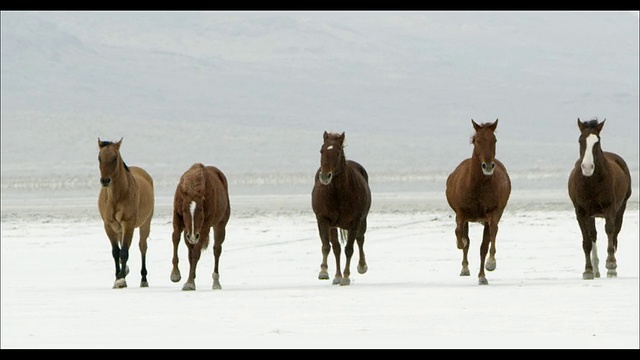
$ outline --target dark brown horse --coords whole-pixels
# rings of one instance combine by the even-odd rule
[[[477,124],[472,118],[472,124],[476,132],[471,139],[473,150],[472,157],[462,161],[449,176],[446,183],[446,196],[449,204],[456,214],[456,231],[457,247],[463,251],[462,269],[459,276],[470,276],[467,257],[470,244],[468,222],[477,222],[483,224],[484,228],[482,242],[480,248],[480,270],[478,274],[478,283],[483,286],[488,284],[484,271],[487,252],[489,252],[489,258],[486,262],[486,270],[493,271],[496,267],[496,237],[498,230],[498,225],[509,198],[511,190],[510,178],[504,165],[495,157],[496,149],[496,138],[494,132],[498,124],[498,120],[492,123]]]
[[[350,285],[350,264],[354,249],[354,242],[357,241],[359,250],[359,261],[357,269],[360,274],[364,274],[368,269],[365,258],[364,247],[365,234],[367,227],[367,217],[371,204],[371,194],[368,182],[368,175],[363,166],[356,162],[345,158],[344,149],[345,134],[330,134],[325,131],[323,136],[324,142],[320,151],[321,155],[320,166],[315,175],[315,184],[312,191],[312,207],[316,217],[320,238],[322,242],[322,261],[318,278],[322,280],[329,279],[327,260],[329,252],[332,248],[336,262],[336,271],[333,284]],[[342,240],[347,237],[345,249],[346,262],[343,273],[341,271],[341,248],[338,238],[337,228],[341,229]]]
[[[147,241],[150,231],[150,226],[154,210],[154,185],[151,176],[141,168],[133,166],[127,166],[123,160],[119,150],[123,139],[117,142],[102,141],[98,138],[99,153],[98,157],[100,172],[100,180],[102,187],[99,195],[98,206],[105,230],[111,244],[115,268],[116,279],[112,288],[122,288],[127,287],[125,278],[128,273],[127,263],[129,256],[129,250],[135,229],[139,227],[139,246],[142,262],[140,287],[148,287],[146,263]]]
[[[177,252],[181,234],[184,230],[184,240],[188,248],[189,258],[189,277],[181,290],[195,290],[196,267],[202,252],[208,247],[211,228],[213,228],[214,236],[213,250],[214,254],[213,289],[222,289],[219,280],[219,261],[226,232],[226,226],[230,216],[230,206],[227,180],[222,171],[213,166],[205,166],[200,163],[196,163],[181,176],[174,195],[173,218],[173,232],[172,236],[173,244],[173,266],[170,279],[174,282],[180,281],[181,277],[178,265],[179,261]]]
[[[600,276],[598,266],[599,260],[597,255],[595,217],[604,218],[605,222],[605,229],[608,239],[606,267],[608,277],[617,277],[617,262],[615,257],[618,241],[617,237],[621,229],[627,201],[631,195],[631,178],[627,164],[618,154],[602,151],[600,134],[606,119],[599,123],[596,118],[583,123],[578,119],[580,156],[570,174],[568,182],[568,188],[569,196],[573,204],[578,224],[582,233],[582,246],[585,257],[585,270],[583,274],[583,279],[593,279]]]

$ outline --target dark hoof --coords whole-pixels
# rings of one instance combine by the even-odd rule
[[[367,272],[368,268],[369,267],[365,264],[363,265],[358,265],[357,270],[359,274],[365,274]]]
[[[179,270],[174,270],[171,272],[170,279],[173,283],[178,282],[181,280],[181,275]]]
[[[329,275],[327,271],[323,270],[322,270],[319,272],[318,279],[323,280],[327,280],[329,279]]]
[[[485,269],[488,271],[492,271],[495,270],[496,266],[496,261],[491,259],[487,261],[485,265]]]
[[[586,280],[593,280],[594,278],[594,273],[591,271],[587,271],[583,272],[583,279]]]
[[[332,282],[332,285],[337,285],[342,283],[342,277],[335,277]]]
[[[140,286],[141,288],[145,288],[149,287],[149,285],[147,281],[141,281]]]
[[[485,278],[487,277],[480,277],[478,280],[478,284],[481,285],[487,285],[489,284],[487,279]]]
[[[617,277],[617,271],[614,269],[610,269],[609,271],[608,269],[607,276],[609,278],[613,278]]]
[[[221,285],[219,281],[219,274],[214,273],[212,274],[213,282],[212,289],[215,290],[221,289]]]
[[[460,273],[460,276],[470,276],[470,272],[468,268],[463,268]]]
[[[343,277],[340,281],[340,286],[346,286],[350,285],[351,281],[350,282],[350,278],[346,277]]]

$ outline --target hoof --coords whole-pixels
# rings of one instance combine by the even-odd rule
[[[491,271],[495,270],[496,266],[496,260],[494,259],[490,259],[486,261],[485,268],[487,271]]]
[[[175,282],[179,282],[181,279],[181,275],[179,270],[177,269],[176,269],[172,271],[170,276],[170,280],[175,283]]]
[[[340,281],[340,286],[346,286],[350,285],[350,281],[351,282],[349,277],[343,277]]]
[[[144,280],[142,282],[141,280],[140,286],[141,288],[145,288],[149,287],[148,281]]]
[[[329,275],[327,271],[326,270],[322,270],[319,272],[318,279],[323,280],[327,280],[329,279]]]
[[[593,280],[594,278],[594,273],[591,271],[587,271],[583,272],[583,279],[586,280]]]
[[[213,282],[212,289],[215,290],[221,289],[221,285],[219,281],[219,274],[215,273],[212,274]]]
[[[607,277],[609,278],[613,278],[617,277],[617,271],[615,269],[611,269],[607,271]]]
[[[341,284],[343,278],[341,277],[336,276],[333,280],[332,282],[332,286],[333,285]]]
[[[357,266],[357,270],[359,274],[365,274],[367,272],[368,268],[369,267],[365,264],[363,265],[359,265]]]
[[[606,264],[606,268],[609,270],[615,270],[617,267],[617,263],[614,261],[607,261]]]
[[[487,279],[485,278],[487,277],[479,277],[478,280],[478,284],[481,285],[487,285],[489,284]]]
[[[185,291],[195,291],[196,289],[195,283],[191,282],[188,282],[184,284],[182,290]]]
[[[114,283],[113,287],[114,289],[119,288],[125,288],[127,287],[126,280],[123,278],[119,279],[117,279]]]
[[[460,271],[460,276],[470,276],[470,272],[468,268],[464,267],[466,268],[462,268],[461,273]]]

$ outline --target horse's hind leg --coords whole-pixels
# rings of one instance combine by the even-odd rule
[[[140,287],[147,287],[149,286],[147,278],[146,257],[147,249],[148,247],[147,242],[150,232],[150,224],[151,220],[150,219],[140,227],[139,234],[140,238],[139,243],[139,248],[141,255],[141,278]]]
[[[605,232],[607,233],[608,241],[606,265],[607,270],[607,277],[610,278],[617,277],[617,261],[615,257],[615,254],[617,250],[617,237],[621,229],[626,205],[626,200],[617,212],[614,219],[607,217],[605,220]]]
[[[367,272],[368,268],[366,261],[364,250],[365,233],[367,228],[366,217],[360,225],[358,237],[356,239],[358,245],[359,251],[359,262],[357,268],[358,273],[363,274]]]
[[[351,259],[353,255],[354,251],[354,246],[356,239],[355,240],[357,233],[357,229],[350,229],[348,232],[348,236],[347,243],[345,247],[345,251],[346,259],[345,268],[343,272],[343,276],[340,280],[340,286],[350,285],[350,267]]]
[[[181,217],[174,212],[173,225],[172,240],[173,246],[172,269],[170,276],[170,280],[175,283],[181,281],[181,274],[179,268],[178,246],[179,246],[181,234],[184,229],[183,221]]]
[[[221,289],[221,285],[219,281],[219,261],[222,251],[222,245],[224,241],[226,232],[225,225],[214,226],[214,244],[213,248],[214,256],[214,270],[212,274],[213,281],[212,290]]]

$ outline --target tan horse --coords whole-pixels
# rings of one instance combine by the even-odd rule
[[[613,152],[606,152],[602,150],[600,134],[606,119],[599,123],[597,118],[583,123],[578,118],[580,157],[576,162],[570,174],[568,182],[568,192],[575,209],[576,218],[582,234],[582,246],[585,257],[585,270],[583,274],[583,279],[592,279],[600,276],[598,266],[599,260],[597,255],[595,217],[604,218],[605,222],[605,229],[608,239],[606,266],[608,277],[617,277],[617,262],[615,257],[618,241],[617,236],[621,229],[627,201],[631,195],[631,179],[629,169],[623,158]]]
[[[495,270],[496,237],[498,230],[498,224],[509,199],[511,188],[510,178],[504,165],[495,158],[496,146],[496,139],[494,132],[498,123],[497,119],[492,123],[478,124],[472,120],[473,126],[476,132],[471,140],[474,147],[472,157],[462,161],[449,176],[446,182],[446,197],[449,204],[456,214],[456,228],[457,248],[463,250],[462,268],[460,276],[470,276],[467,257],[469,248],[468,222],[477,222],[484,225],[483,237],[480,249],[480,270],[478,276],[479,285],[488,285],[484,270],[486,256],[491,244],[488,262],[486,262],[486,270],[491,271]]]
[[[213,166],[205,166],[200,163],[196,163],[182,175],[175,192],[174,198],[173,221],[173,257],[172,262],[173,266],[170,278],[172,282],[179,282],[181,277],[178,265],[179,261],[177,252],[181,233],[184,232],[185,243],[188,248],[190,269],[188,279],[181,290],[195,290],[196,267],[202,252],[208,247],[210,231],[213,227],[214,237],[213,250],[214,254],[213,289],[222,289],[219,280],[219,262],[226,233],[226,225],[230,217],[230,206],[227,180],[223,172]]]
[[[128,273],[127,263],[129,256],[129,250],[135,229],[139,227],[139,245],[142,262],[140,287],[148,287],[146,263],[147,239],[150,232],[150,226],[154,210],[154,188],[153,181],[149,174],[141,168],[133,166],[127,166],[123,160],[119,150],[122,142],[101,141],[98,137],[99,154],[98,158],[101,177],[100,181],[102,186],[99,196],[98,205],[99,211],[104,224],[104,228],[112,247],[112,254],[115,264],[115,271],[116,279],[112,288],[122,288],[127,287],[125,278]]]
[[[332,284],[350,285],[350,266],[356,240],[359,248],[359,259],[357,270],[360,274],[366,273],[368,269],[365,257],[364,248],[365,235],[367,228],[367,217],[372,203],[368,174],[364,167],[357,162],[345,159],[344,144],[345,134],[329,133],[325,131],[323,135],[323,144],[321,148],[320,166],[316,172],[314,186],[312,192],[312,208],[315,214],[319,234],[322,244],[322,260],[318,280],[329,280],[327,258],[332,249],[336,263],[336,270]],[[338,229],[341,229],[342,240],[346,239],[345,251],[346,261],[343,273],[341,269],[341,248],[338,238]]]

